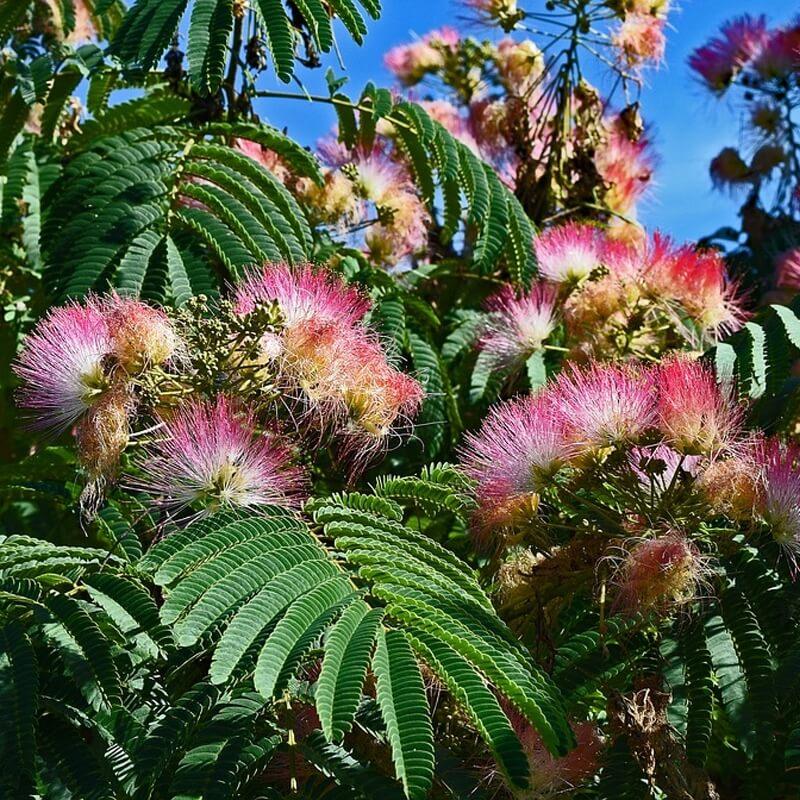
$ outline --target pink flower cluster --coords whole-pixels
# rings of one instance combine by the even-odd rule
[[[363,321],[370,304],[355,290],[330,273],[307,264],[294,268],[281,264],[270,264],[253,272],[235,290],[235,311],[245,316],[257,307],[276,303],[284,320],[280,335],[270,334],[261,341],[264,363],[274,363],[284,383],[283,389],[287,398],[295,397],[324,424],[345,438],[361,459],[376,447],[381,446],[398,426],[408,422],[418,409],[424,395],[418,382],[390,364],[378,339]]]
[[[718,35],[692,53],[688,64],[700,77],[708,88],[716,93],[723,93],[745,69],[750,72],[754,81],[784,79],[797,71],[800,64],[798,53],[800,46],[800,23],[794,22],[787,26],[770,29],[765,16],[756,17],[744,15],[723,25]]]
[[[743,316],[741,304],[736,295],[736,287],[727,279],[725,263],[721,254],[714,250],[697,250],[689,245],[676,245],[669,238],[657,233],[650,239],[630,244],[618,241],[596,227],[571,223],[544,231],[535,242],[540,272],[546,279],[559,283],[579,283],[594,275],[602,288],[607,289],[604,299],[610,308],[591,309],[598,312],[616,311],[621,300],[640,291],[655,300],[677,305],[691,316],[702,329],[713,331],[730,331],[739,327]],[[597,291],[591,291],[582,299],[597,306],[599,300]],[[578,293],[572,303],[581,312],[582,295]]]
[[[478,527],[515,527],[535,517],[541,494],[564,467],[579,471],[603,458],[608,449],[625,449],[658,443],[683,456],[701,456],[711,461],[734,455],[742,438],[741,411],[717,385],[713,373],[703,364],[683,358],[672,358],[651,368],[594,364],[581,368],[571,365],[537,396],[516,399],[493,408],[479,432],[468,435],[462,454],[465,473],[477,483]]]

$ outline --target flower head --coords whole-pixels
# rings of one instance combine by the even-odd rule
[[[612,42],[619,51],[621,58],[631,66],[637,66],[649,61],[658,64],[663,60],[666,47],[666,38],[664,30],[666,22],[664,18],[648,13],[642,14],[633,13],[626,15],[621,24],[612,36]]]
[[[770,527],[772,535],[786,554],[794,569],[797,569],[797,559],[800,552],[800,447],[793,444],[785,445],[776,440],[769,440],[764,443],[759,459],[762,469],[762,489],[758,505],[758,509]]]
[[[795,72],[800,64],[800,24],[797,23],[789,27],[777,29],[769,32],[764,39],[759,41],[758,49],[754,52],[753,67],[758,75],[766,79],[781,79]]]
[[[510,38],[505,38],[498,43],[495,59],[501,79],[507,90],[517,97],[527,98],[531,93],[544,72],[544,59],[541,51],[537,45],[531,40],[516,41]]]
[[[576,746],[564,756],[556,757],[551,754],[536,729],[509,704],[503,701],[504,709],[518,737],[529,762],[530,778],[529,788],[518,796],[523,800],[543,800],[569,794],[591,778],[598,770],[604,745],[597,727],[592,722],[573,721],[569,723],[576,739]]]
[[[552,390],[557,407],[567,426],[572,440],[583,450],[592,450],[636,442],[656,421],[654,385],[652,375],[632,367],[592,363],[588,367],[580,368],[570,365],[560,374]]]
[[[92,478],[105,478],[113,475],[117,468],[120,458],[128,443],[130,435],[129,417],[130,413],[130,399],[124,386],[118,386],[103,395],[80,420],[76,427],[76,439],[79,459]]]
[[[598,146],[595,156],[595,164],[607,187],[604,200],[609,209],[621,214],[628,215],[632,212],[636,203],[647,190],[652,182],[655,166],[651,143],[646,134],[636,138],[632,138],[619,118],[613,118],[605,121],[606,135],[605,140]]]
[[[546,395],[516,399],[497,406],[491,411],[478,432],[468,435],[461,455],[464,472],[477,483],[477,494],[479,505],[479,521],[484,527],[513,525],[534,515],[538,506],[539,496],[547,481],[567,463],[573,452],[566,434],[564,422],[558,410]]]
[[[699,362],[680,357],[674,357],[664,362],[656,368],[658,425],[670,446],[682,453],[697,455],[717,455],[734,447],[741,433],[742,411],[722,391],[711,369]]]
[[[422,80],[426,74],[432,73],[443,66],[446,52],[455,48],[460,40],[460,35],[452,28],[446,26],[438,30],[431,31],[419,40],[408,44],[396,46],[388,51],[384,58],[384,65],[403,85],[412,86]]]
[[[766,41],[767,33],[766,17],[762,16],[756,18],[749,15],[744,15],[723,25],[719,36],[712,39],[705,45],[695,50],[689,58],[689,65],[701,78],[709,89],[717,93],[724,92],[745,64],[760,51]]]
[[[244,315],[250,313],[260,304],[278,303],[285,326],[290,327],[312,320],[350,326],[357,324],[369,310],[369,301],[357,290],[348,286],[332,272],[306,264],[294,268],[282,263],[266,264],[263,268],[250,272],[236,288],[235,297],[235,309],[237,314]]]
[[[751,182],[752,178],[749,166],[734,147],[725,147],[719,154],[712,159],[709,170],[713,185],[718,189],[725,187],[733,188]]]
[[[623,555],[612,580],[618,591],[616,605],[630,612],[654,609],[665,611],[674,606],[684,604],[696,598],[698,586],[702,583],[707,568],[705,560],[695,544],[682,533],[675,531],[653,538],[641,539],[623,548]]]
[[[776,260],[776,287],[787,290],[793,292],[800,292],[800,248],[794,248],[779,255]]]
[[[554,287],[540,283],[530,291],[519,295],[509,286],[487,300],[488,318],[479,343],[480,349],[490,355],[495,363],[508,367],[518,366],[535,351],[541,349],[546,339],[552,332],[556,323],[555,303],[557,294]]]
[[[91,300],[83,304],[72,303],[52,310],[35,328],[27,338],[14,367],[15,372],[24,382],[20,395],[20,402],[37,413],[36,426],[57,431],[63,430],[75,422],[97,402],[109,384],[103,363],[112,351],[113,341],[106,316],[97,302]]]
[[[290,452],[275,435],[257,432],[253,414],[222,395],[211,401],[188,400],[172,418],[164,422],[163,438],[148,447],[140,466],[144,477],[135,485],[153,496],[157,504],[178,510],[199,503],[208,511],[223,507],[254,507],[271,504],[293,507],[301,501],[305,483],[303,472],[291,463]]]
[[[548,229],[541,233],[535,241],[535,249],[541,274],[548,280],[558,283],[583,280],[600,267],[604,238],[601,230],[593,226],[569,223]]]
[[[162,364],[174,356],[179,347],[179,338],[166,314],[162,311],[135,299],[122,297],[113,293],[102,305],[113,340],[113,353],[117,360],[130,375],[140,372],[148,366]]]

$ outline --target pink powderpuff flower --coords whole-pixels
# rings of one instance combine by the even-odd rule
[[[178,511],[196,504],[203,506],[204,514],[222,507],[256,507],[269,504],[290,507],[298,506],[304,496],[306,481],[303,471],[291,463],[291,453],[276,435],[257,432],[254,414],[222,395],[211,401],[188,400],[163,426],[163,437],[147,447],[139,465],[144,476],[132,484],[152,496],[155,504]]]
[[[234,148],[254,161],[262,166],[274,175],[279,180],[285,184],[291,176],[291,172],[286,163],[276,152],[265,147],[258,143],[248,139],[240,138],[235,138],[233,142]]]
[[[573,223],[567,224],[544,230],[535,241],[534,245],[540,272],[544,278],[555,283],[575,282],[583,280],[602,265],[601,255],[603,251],[604,236],[601,230],[593,226]]]
[[[552,285],[538,284],[529,292],[519,294],[511,287],[506,287],[488,299],[486,306],[489,313],[479,343],[480,350],[488,354],[496,365],[509,368],[518,367],[535,351],[541,349],[555,327],[557,291]]]
[[[177,353],[181,345],[180,340],[168,316],[161,310],[135,299],[113,294],[102,302],[102,308],[107,317],[108,327],[112,335],[113,353],[120,365],[130,374],[137,374],[149,366],[163,364]]]
[[[663,443],[652,446],[633,448],[628,459],[632,470],[638,479],[643,489],[647,492],[653,491],[656,496],[661,496],[678,478],[680,473],[694,478],[697,474],[701,460],[699,456],[688,456]]]
[[[695,599],[708,571],[708,559],[703,556],[695,544],[681,532],[673,531],[656,537],[634,540],[623,545],[617,568],[611,580],[618,592],[613,606],[629,613],[640,611],[655,610],[664,613],[677,606],[685,604]]]
[[[753,61],[753,68],[760,77],[770,80],[782,79],[795,73],[800,65],[800,21],[789,27],[770,31],[760,46]]]
[[[718,456],[735,448],[741,437],[743,411],[723,393],[712,370],[702,363],[683,357],[672,357],[655,368],[655,381],[657,389],[657,404],[658,426],[670,446],[681,453],[692,455]]]
[[[748,15],[744,15],[723,25],[719,36],[711,39],[707,44],[695,50],[689,58],[689,65],[701,78],[710,90],[719,94],[723,93],[748,61],[758,54],[765,43],[768,37],[766,16],[754,17]]]
[[[794,444],[784,444],[771,438],[764,443],[759,456],[762,483],[758,501],[758,510],[770,527],[772,536],[780,546],[791,565],[793,572],[797,573],[800,550],[800,447]]]
[[[235,312],[240,315],[250,314],[260,304],[277,303],[285,325],[290,327],[312,320],[319,322],[333,322],[345,326],[353,326],[359,323],[369,309],[371,303],[356,289],[346,285],[338,275],[324,268],[320,268],[308,263],[292,267],[284,263],[267,263],[262,268],[249,272],[242,283],[235,288],[234,301]]]
[[[373,261],[388,267],[394,266],[403,260],[422,251],[428,243],[428,227],[430,216],[424,204],[415,192],[396,192],[379,210],[379,217],[381,221],[370,226],[365,233],[364,240],[365,250]]]
[[[607,187],[604,201],[610,210],[623,215],[630,215],[636,203],[650,187],[655,169],[655,160],[650,141],[646,135],[642,135],[638,140],[632,140],[619,119],[605,120],[606,136],[605,141],[598,146],[595,156],[595,164]]]
[[[384,57],[384,65],[403,85],[412,86],[420,82],[425,76],[444,66],[445,52],[456,48],[460,41],[460,33],[446,26],[438,30],[431,31],[420,40],[391,48]]]
[[[24,383],[19,395],[21,404],[35,411],[38,416],[35,426],[60,433],[81,418],[100,398],[109,385],[103,363],[113,350],[113,341],[106,317],[97,301],[89,300],[83,304],[73,303],[51,310],[26,338],[21,352],[14,365],[14,371]]]
[[[780,254],[776,259],[776,286],[781,289],[793,292],[800,292],[800,248],[795,248]]]
[[[496,526],[512,526],[534,516],[538,507],[539,495],[549,481],[572,457],[572,449],[559,411],[546,393],[538,396],[521,397],[496,406],[492,409],[478,432],[467,434],[461,453],[461,460],[465,474],[477,483],[476,495],[479,505],[477,520],[479,527],[489,531]]]
[[[519,796],[529,800],[541,800],[563,796],[569,796],[584,783],[590,780],[600,767],[604,743],[595,724],[587,721],[569,721],[576,743],[575,747],[563,757],[555,757],[550,753],[536,729],[507,701],[501,699],[501,704],[516,734],[529,761],[530,779],[527,791]]]
[[[627,14],[612,36],[612,44],[618,49],[621,60],[633,67],[642,65],[646,62],[651,62],[657,65],[663,61],[666,47],[665,24],[665,19],[649,13],[643,14]]]
[[[736,287],[727,280],[727,272],[723,256],[718,250],[696,250],[689,245],[677,246],[667,237],[656,233],[644,253],[645,268],[644,279],[647,285],[655,294],[663,299],[678,301],[701,327],[716,334],[733,332],[741,327],[745,314],[736,295]]]
[[[636,443],[656,422],[655,394],[652,374],[626,365],[621,366],[592,363],[586,367],[579,368],[571,364],[558,376],[552,390],[553,399],[568,428],[571,439],[580,450],[593,451],[608,447]]]

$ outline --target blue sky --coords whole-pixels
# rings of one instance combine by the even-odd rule
[[[693,239],[735,222],[737,203],[711,189],[708,173],[709,160],[726,144],[736,144],[738,120],[728,101],[714,101],[693,79],[685,63],[689,53],[714,33],[725,19],[745,13],[770,15],[772,24],[785,21],[788,9],[782,15],[775,0],[681,0],[679,10],[671,14],[666,64],[648,76],[642,99],[643,116],[650,124],[660,159],[656,186],[640,209],[639,218],[649,227],[658,227],[682,239]],[[463,27],[463,10],[455,0],[385,0],[382,20],[373,23],[363,48],[353,44],[345,34],[341,36],[341,51],[352,94],[357,94],[368,80],[389,87],[393,80],[382,64],[383,53],[390,47],[445,23]],[[263,119],[281,127],[287,126],[291,135],[309,145],[333,126],[333,115],[329,108],[293,101],[262,100],[257,107]],[[303,72],[302,80],[310,92],[323,90],[323,71]],[[537,0],[528,0],[521,5],[533,8]],[[326,62],[342,72],[332,58]]]

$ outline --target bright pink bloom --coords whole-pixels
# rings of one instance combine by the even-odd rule
[[[723,256],[718,250],[696,250],[689,245],[677,246],[667,237],[656,233],[642,255],[645,266],[644,279],[649,288],[662,298],[679,302],[683,307],[704,329],[716,332],[730,332],[740,328],[744,315],[734,287],[727,279],[727,271]]]
[[[712,39],[705,45],[694,51],[689,59],[689,65],[703,80],[711,91],[722,93],[750,59],[759,53],[767,38],[767,25],[765,16],[755,18],[748,15],[744,15],[723,25],[719,36]]]
[[[792,26],[771,31],[761,45],[753,61],[753,68],[762,77],[768,79],[782,79],[796,72],[800,64],[800,23],[796,23]]]
[[[99,398],[108,385],[104,369],[104,359],[112,353],[113,343],[106,317],[97,302],[91,300],[81,305],[73,303],[51,310],[26,338],[23,348],[14,366],[15,373],[25,382],[19,394],[21,403],[37,413],[36,426],[60,432],[77,421]]]
[[[723,394],[713,371],[699,361],[693,361],[683,357],[674,357],[664,362],[655,369],[655,377],[657,392],[658,425],[671,447],[683,453],[697,455],[717,455],[734,447],[741,434],[742,410]]]
[[[544,230],[534,242],[540,272],[543,277],[557,283],[579,281],[587,277],[602,265],[601,255],[603,251],[604,236],[601,230],[593,226],[573,223],[569,223]]]
[[[150,445],[140,465],[144,477],[134,485],[153,496],[156,504],[179,510],[199,503],[208,511],[223,507],[255,507],[268,504],[295,507],[302,499],[306,483],[302,470],[292,464],[290,451],[275,434],[257,432],[254,415],[222,395],[212,401],[187,401],[172,418],[164,422],[163,438]]]
[[[259,270],[251,271],[237,287],[234,300],[236,313],[242,315],[250,313],[260,304],[277,303],[285,325],[292,326],[311,320],[319,322],[330,321],[347,327],[359,323],[369,309],[370,303],[357,289],[347,286],[338,275],[323,268],[317,268],[310,264],[305,264],[294,267],[280,263],[266,265]]]
[[[776,284],[778,288],[794,292],[800,292],[800,248],[795,248],[779,255],[777,259],[776,278]]]
[[[552,285],[538,284],[529,292],[518,295],[512,287],[506,287],[487,301],[488,318],[479,343],[480,349],[490,355],[496,364],[506,367],[517,366],[535,351],[543,347],[544,342],[554,329],[556,322],[555,306],[557,297],[557,290]]]
[[[766,441],[759,456],[762,472],[763,485],[758,504],[759,510],[770,526],[772,535],[784,551],[792,565],[793,569],[797,569],[798,554],[800,554],[800,447],[794,444],[785,445],[773,439]]]
[[[650,140],[645,134],[636,140],[632,139],[618,119],[609,119],[605,123],[607,133],[605,141],[598,146],[595,157],[595,163],[599,173],[608,187],[604,200],[606,205],[613,211],[626,215],[631,213],[635,204],[651,185],[655,168],[655,160]]]
[[[593,364],[581,369],[571,364],[559,375],[552,389],[554,400],[568,427],[570,436],[577,446],[590,450],[635,442],[656,422],[655,395],[652,374],[627,366]]]
[[[563,418],[546,395],[519,398],[499,405],[492,409],[478,432],[467,435],[461,456],[465,473],[478,483],[476,492],[480,506],[479,523],[488,528],[496,524],[507,525],[522,521],[534,515],[538,506],[539,494],[549,480],[572,456],[572,448],[567,438]]]
[[[653,539],[643,539],[624,549],[622,558],[612,580],[619,592],[614,605],[630,612],[653,609],[665,611],[674,606],[686,603],[696,598],[698,588],[707,570],[706,562],[695,544],[681,532],[670,532]]]

